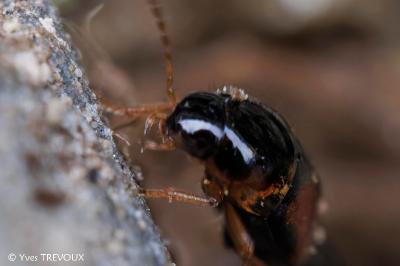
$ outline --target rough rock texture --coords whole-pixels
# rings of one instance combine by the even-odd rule
[[[137,196],[135,179],[139,174],[131,172],[118,152],[112,138],[112,132],[99,117],[96,97],[89,88],[85,73],[78,63],[79,52],[71,46],[69,36],[64,33],[55,9],[47,0],[15,1],[6,0],[0,3],[0,234],[0,265],[9,265],[8,256],[12,252],[17,256],[11,265],[32,265],[20,257],[24,254],[39,262],[46,261],[41,254],[46,253],[84,254],[84,261],[80,265],[167,265],[169,261],[167,252],[151,219],[143,199]]]

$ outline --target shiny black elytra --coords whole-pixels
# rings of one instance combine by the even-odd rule
[[[240,89],[231,86],[225,87],[215,93],[203,92],[192,93],[177,103],[173,86],[173,73],[169,39],[166,33],[160,6],[156,0],[149,0],[151,8],[161,34],[166,65],[168,103],[122,108],[105,107],[110,113],[134,117],[146,116],[145,133],[157,124],[161,138],[161,142],[147,141],[143,148],[155,150],[168,150],[180,148],[199,160],[205,166],[205,175],[202,181],[203,196],[171,188],[163,189],[140,189],[140,194],[149,198],[163,198],[197,205],[217,207],[225,216],[225,242],[241,256],[244,265],[302,265],[308,262],[315,249],[312,235],[316,225],[316,208],[319,197],[319,181],[300,144],[283,118],[274,111],[255,100],[250,98]]]
[[[239,252],[245,258],[251,253],[260,260],[273,265],[296,265],[304,259],[312,242],[311,235],[314,224],[317,199],[319,195],[318,180],[299,143],[285,121],[276,112],[253,100],[249,100],[242,91],[231,87],[216,93],[193,93],[183,99],[166,119],[167,135],[178,141],[181,147],[191,155],[201,160],[205,166],[205,177],[202,183],[204,193],[224,206],[229,204],[243,224],[245,232],[232,232],[228,221],[226,232],[227,244],[237,249],[242,248]],[[247,239],[239,239],[231,234],[247,234],[252,243],[246,248]]]

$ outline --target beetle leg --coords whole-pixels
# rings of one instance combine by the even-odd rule
[[[226,228],[236,250],[242,258],[244,266],[267,266],[258,259],[254,257],[254,244],[244,225],[239,216],[233,207],[230,203],[225,203],[224,206],[226,218]]]
[[[170,138],[163,138],[161,143],[159,143],[152,141],[145,141],[143,148],[145,150],[167,151],[168,151],[176,149],[175,148],[175,142]]]
[[[144,133],[146,135],[156,123],[157,125],[158,132],[161,137],[161,144],[153,141],[146,141],[142,149],[153,150],[157,150],[164,151],[171,150],[175,149],[175,144],[174,140],[166,135],[166,122],[167,114],[161,111],[166,111],[169,107],[169,105],[155,105],[153,106],[144,106],[136,108],[118,108],[106,107],[105,111],[109,111],[114,114],[121,115],[126,115],[134,117],[134,119],[124,124],[115,127],[115,130],[121,129],[130,125],[136,122],[137,118],[140,116],[148,115],[145,122]],[[123,138],[115,132],[114,135],[121,139]]]
[[[225,211],[226,219],[226,224],[228,233],[231,238],[234,245],[241,257],[245,260],[252,257],[254,250],[254,246],[253,242],[251,238],[248,234],[240,218],[235,210],[231,204],[225,203],[224,207]]]
[[[146,120],[144,132],[145,136],[153,126],[155,124],[158,122],[158,133],[160,134],[161,138],[161,143],[157,143],[153,141],[146,141],[143,148],[149,150],[151,150],[166,151],[175,149],[175,142],[173,138],[169,137],[166,133],[166,121],[167,115],[163,113],[154,113],[149,116]]]
[[[170,103],[158,103],[160,104],[144,105],[132,107],[120,107],[104,106],[103,104],[103,110],[108,113],[115,115],[122,116],[134,117],[147,115],[155,113],[162,113],[169,112],[175,107]]]
[[[125,138],[121,135],[119,133],[113,132],[112,135],[123,142],[125,145],[130,146],[130,142]]]
[[[215,207],[219,204],[216,199],[210,197],[200,196],[190,192],[181,191],[174,188],[158,189],[147,189],[139,188],[139,195],[149,198],[167,199],[170,203],[173,201],[177,201],[182,202],[188,204],[202,206],[210,206]]]
[[[161,136],[164,136],[166,132],[165,127],[167,116],[165,113],[151,113],[147,118],[145,122],[144,135],[145,133],[145,136],[158,121],[158,129]]]

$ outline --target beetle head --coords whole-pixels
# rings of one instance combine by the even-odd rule
[[[167,134],[171,137],[187,152],[198,159],[205,160],[211,156],[216,152],[220,140],[224,134],[224,127],[225,115],[223,98],[213,93],[192,93],[181,101],[167,119]]]

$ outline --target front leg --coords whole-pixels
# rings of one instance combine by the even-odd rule
[[[142,116],[150,115],[154,113],[167,113],[171,112],[174,108],[174,105],[173,105],[169,103],[161,103],[157,104],[143,105],[131,107],[119,107],[107,106],[103,104],[102,109],[107,113],[114,114],[112,115],[131,117],[136,118]]]
[[[146,140],[141,150],[150,150],[167,151],[175,149],[175,142],[172,138],[167,135],[166,128],[166,124],[167,114],[160,111],[166,111],[171,106],[155,105],[154,106],[150,106],[130,108],[115,108],[107,107],[106,111],[107,110],[115,114],[124,115],[124,111],[126,115],[134,117],[134,119],[124,124],[119,125],[113,129],[117,130],[131,125],[136,122],[138,117],[144,115],[148,115],[145,124],[144,130],[144,134],[147,135],[154,125],[158,123],[158,133],[161,138],[161,142]],[[129,142],[117,133],[113,135],[122,140],[129,145]],[[165,110],[163,108],[167,106]]]
[[[231,239],[235,249],[241,257],[243,261],[243,266],[265,266],[267,265],[258,259],[259,258],[254,257],[254,243],[251,237],[248,233],[245,227],[238,214],[234,208],[231,204],[226,202],[224,205],[226,221],[226,228],[229,235]]]

